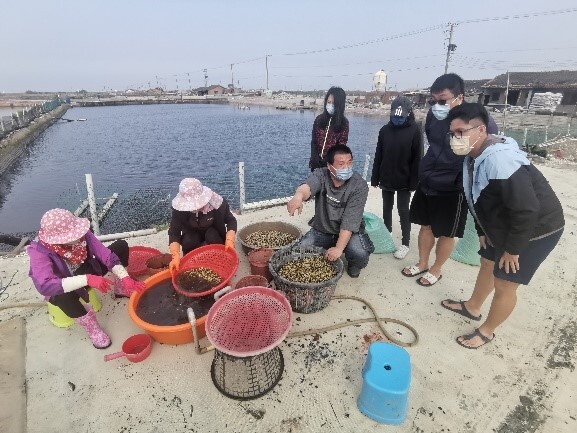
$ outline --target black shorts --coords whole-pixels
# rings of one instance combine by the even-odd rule
[[[416,224],[423,226],[430,226],[435,237],[455,237],[462,238],[464,233],[468,211],[466,200],[462,192],[453,194],[443,195],[427,195],[418,187],[414,194],[410,207],[410,222]]]
[[[482,257],[495,263],[493,272],[494,276],[502,280],[525,285],[528,285],[533,276],[541,264],[555,247],[559,241],[564,230],[562,229],[545,237],[531,241],[519,254],[519,270],[515,273],[512,272],[506,273],[504,268],[499,270],[499,262],[503,252],[487,244],[486,249],[480,248],[479,253]]]

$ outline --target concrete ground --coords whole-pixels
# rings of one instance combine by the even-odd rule
[[[279,384],[266,396],[250,401],[235,401],[220,394],[209,378],[213,352],[197,356],[191,344],[177,346],[154,344],[150,357],[137,365],[122,358],[105,363],[102,355],[120,350],[123,340],[140,331],[127,315],[127,300],[115,300],[106,294],[101,297],[103,308],[97,317],[114,342],[107,350],[94,350],[82,330],[75,326],[64,331],[49,324],[46,308],[13,308],[0,310],[0,322],[25,319],[25,351],[0,372],[4,384],[10,370],[25,365],[25,382],[20,388],[12,386],[13,398],[2,389],[0,407],[0,432],[20,431],[16,420],[26,419],[28,433],[67,432],[355,432],[543,432],[573,432],[577,430],[577,374],[575,370],[577,333],[577,184],[572,170],[539,166],[558,194],[565,210],[566,228],[561,241],[528,287],[520,287],[517,307],[507,322],[497,330],[495,340],[478,350],[467,350],[456,344],[455,337],[473,330],[476,324],[440,307],[444,298],[466,299],[472,290],[478,268],[449,260],[443,270],[443,279],[432,288],[424,288],[400,274],[402,267],[417,261],[416,241],[417,227],[413,227],[413,245],[405,261],[396,260],[391,254],[372,256],[369,265],[357,280],[344,275],[337,286],[336,294],[360,296],[373,304],[379,315],[404,320],[417,329],[421,342],[407,349],[411,358],[412,376],[407,417],[401,426],[382,425],[361,414],[355,405],[362,385],[362,373],[368,342],[379,333],[375,323],[352,326],[314,336],[287,339],[281,346],[286,368]],[[334,300],[325,310],[312,314],[294,314],[293,332],[371,316],[368,310],[355,301]],[[13,258],[0,258],[0,278],[5,284],[17,270],[8,298],[0,304],[38,302],[40,298],[27,275],[28,257],[23,255]],[[305,231],[314,206],[307,204],[302,216],[289,218],[283,206],[238,216],[239,226],[266,220],[289,220]],[[147,245],[167,251],[167,232],[129,240],[130,245]],[[380,192],[372,188],[366,210],[380,215]],[[407,342],[411,337],[405,329],[386,323],[387,330]],[[247,257],[240,252],[241,263],[234,281],[250,272]],[[6,417],[7,410],[18,411],[22,386],[26,397],[25,414],[14,412]],[[393,237],[400,241],[399,225],[395,218]]]

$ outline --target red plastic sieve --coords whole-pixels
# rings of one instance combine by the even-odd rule
[[[239,259],[234,249],[230,249],[226,250],[224,245],[216,244],[211,244],[195,249],[185,255],[181,260],[178,272],[172,274],[172,281],[175,291],[185,296],[194,298],[206,296],[214,293],[226,286],[235,274],[238,267]],[[217,273],[221,279],[221,283],[204,292],[190,292],[181,288],[178,282],[178,276],[184,272],[196,268],[207,268]]]
[[[292,310],[289,302],[281,292],[264,287],[251,286],[237,289],[223,296],[212,306],[207,315],[205,325],[207,338],[217,350],[232,356],[239,357],[255,356],[270,351],[280,344],[288,333],[292,324]]]
[[[152,338],[147,334],[137,334],[130,337],[123,343],[121,351],[103,356],[105,362],[124,356],[131,362],[135,363],[142,361],[148,357],[151,352]]]
[[[157,255],[161,254],[161,252],[154,248],[143,246],[130,246],[129,249],[129,255],[128,266],[126,267],[127,271],[131,277],[141,276],[147,272],[147,268],[146,261],[150,258]]]

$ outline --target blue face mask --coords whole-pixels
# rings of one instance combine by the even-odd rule
[[[329,115],[333,115],[335,110],[334,105],[335,104],[327,103],[326,105],[326,109]]]
[[[432,106],[432,112],[435,117],[439,120],[443,120],[447,118],[450,108],[449,104],[439,105],[441,104],[436,104]]]
[[[353,169],[352,167],[348,168],[337,169],[333,166],[331,165],[333,169],[335,172],[335,176],[338,180],[345,181],[346,181],[352,177],[353,173]]]
[[[390,116],[391,123],[396,126],[400,126],[404,124],[407,120],[407,117],[405,116],[398,116],[392,115],[394,116]]]

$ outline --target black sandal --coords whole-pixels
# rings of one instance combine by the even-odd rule
[[[477,316],[472,315],[467,309],[465,305],[465,301],[457,301],[450,299],[446,299],[441,302],[441,306],[446,309],[457,314],[459,314],[469,319],[476,321],[480,321],[482,317],[482,315],[481,314]],[[460,304],[461,308],[461,310],[454,309],[443,303],[447,302],[453,304]]]
[[[477,349],[492,341],[495,337],[494,333],[491,338],[489,338],[480,333],[479,329],[477,327],[473,333],[464,335],[456,338],[456,340],[459,345],[468,349]],[[462,338],[464,340],[470,340],[475,337],[479,336],[483,342],[481,345],[474,347],[465,345],[462,341],[459,341],[459,338]]]

